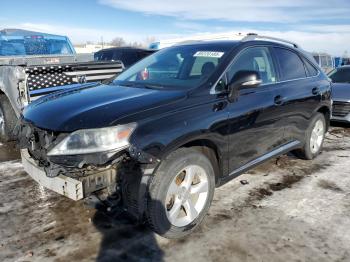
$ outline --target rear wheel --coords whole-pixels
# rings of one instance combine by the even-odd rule
[[[7,142],[15,139],[13,132],[17,119],[16,115],[8,99],[5,95],[1,94],[0,97],[0,141],[5,142]]]
[[[325,117],[322,113],[317,113],[313,118],[310,123],[310,125],[306,133],[306,140],[303,148],[299,150],[295,151],[296,155],[304,159],[310,160],[314,158],[320,153],[322,149],[326,131],[326,124]]]
[[[181,148],[168,156],[162,163],[151,182],[149,189],[149,199],[147,207],[147,215],[148,221],[152,229],[157,233],[168,238],[177,238],[185,236],[192,232],[200,223],[206,214],[210,206],[213,197],[215,184],[214,170],[208,158],[196,150],[187,148]]]

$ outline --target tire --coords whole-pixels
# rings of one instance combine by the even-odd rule
[[[180,238],[189,234],[198,227],[205,216],[211,204],[214,192],[215,184],[215,177],[213,168],[208,158],[204,155],[196,150],[189,148],[180,148],[169,155],[161,164],[150,183],[148,190],[149,196],[147,203],[146,217],[149,225],[153,231],[162,236],[168,238]],[[173,190],[177,194],[170,194]],[[195,193],[197,189],[201,193]],[[177,210],[179,215],[175,215]]]
[[[308,128],[306,132],[305,142],[303,148],[302,148],[298,150],[294,151],[295,155],[303,159],[310,160],[314,159],[317,155],[319,155],[322,150],[324,140],[327,127],[326,126],[326,122],[325,117],[322,113],[317,113],[312,119]],[[315,135],[317,135],[317,142],[316,145],[313,139],[315,139]],[[321,131],[319,126],[315,126],[321,124],[323,126]],[[317,133],[312,133],[315,132]]]
[[[0,141],[5,142],[11,141],[15,140],[15,135],[14,137],[13,131],[15,127],[17,121],[17,117],[8,99],[5,95],[1,94],[0,95]]]

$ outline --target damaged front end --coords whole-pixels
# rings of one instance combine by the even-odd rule
[[[154,166],[143,162],[143,154],[138,153],[133,146],[124,147],[123,150],[112,150],[93,153],[70,155],[50,155],[50,152],[73,134],[54,132],[45,130],[38,128],[31,124],[22,120],[18,128],[19,145],[21,149],[22,160],[25,171],[35,180],[41,185],[56,192],[76,201],[87,198],[93,194],[99,195],[99,199],[108,199],[106,198],[118,199],[118,204],[136,219],[141,219],[144,212],[146,200],[146,189]]]
[[[21,151],[22,159],[25,170],[37,181],[44,186],[58,193],[66,196],[74,200],[79,200],[87,197],[92,193],[103,189],[107,189],[109,194],[113,194],[115,190],[117,182],[117,171],[119,163],[127,157],[126,153],[114,152],[106,152],[95,154],[57,156],[49,156],[48,152],[67,136],[68,134],[61,133],[61,134],[40,129],[28,123],[22,122],[19,128],[19,144]]]

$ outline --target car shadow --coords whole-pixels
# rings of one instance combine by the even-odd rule
[[[140,168],[139,164],[130,161],[120,166],[117,173],[120,189],[117,204],[112,204],[108,201],[96,206],[97,211],[92,219],[93,224],[102,233],[102,239],[99,252],[97,258],[97,262],[122,261],[163,261],[164,253],[158,244],[155,233],[150,230],[146,223],[142,222],[143,219],[135,220],[136,214],[139,212],[143,213],[143,209],[142,204],[146,195],[145,191],[148,186],[148,179],[144,180],[145,176]],[[132,216],[124,210],[123,206],[129,207],[129,212],[134,215]],[[150,199],[147,201],[155,201],[158,203],[160,201]]]
[[[100,262],[121,261],[163,261],[163,252],[159,246],[155,237],[155,234],[148,228],[146,224],[137,222],[130,218],[127,213],[121,210],[107,211],[104,207],[99,207],[92,220],[95,227],[102,235],[102,239],[99,252],[96,261]]]

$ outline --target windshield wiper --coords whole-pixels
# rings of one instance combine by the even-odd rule
[[[163,89],[164,87],[159,85],[155,85],[147,84],[141,85],[140,83],[140,86],[150,89]]]

